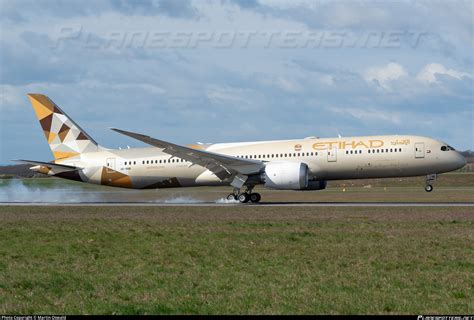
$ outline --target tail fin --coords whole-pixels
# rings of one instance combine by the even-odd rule
[[[44,133],[56,161],[57,160],[64,159],[76,156],[82,153],[97,151],[99,147],[97,143],[56,105],[55,103],[46,96],[41,94],[27,94],[35,111]]]

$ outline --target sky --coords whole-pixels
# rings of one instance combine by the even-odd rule
[[[26,95],[31,92],[46,94],[100,144],[110,148],[144,146],[138,142],[109,130],[113,127],[147,134],[157,138],[181,144],[303,138],[309,136],[323,137],[392,134],[417,134],[440,139],[461,150],[474,149],[474,1],[366,1],[229,0],[213,1],[147,0],[135,1],[113,0],[84,1],[38,0],[0,0],[0,164],[11,164],[10,159],[52,160],[51,153]]]

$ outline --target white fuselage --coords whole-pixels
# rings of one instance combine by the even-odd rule
[[[290,162],[307,164],[310,180],[326,180],[380,178],[412,176],[416,176],[453,171],[465,165],[465,159],[445,143],[427,137],[415,136],[367,136],[365,137],[349,137],[322,139],[318,138],[308,138],[300,140],[267,141],[217,144],[192,146],[195,148],[236,157],[261,161],[265,163]],[[222,181],[203,166],[196,165],[162,152],[157,148],[143,148],[116,150],[104,149],[98,152],[84,153],[76,157],[55,162],[82,168],[80,175],[82,181],[91,183],[104,184],[104,174],[98,174],[96,168],[105,167],[112,172],[130,177],[132,184],[125,186],[134,188],[218,185],[229,185],[230,181]],[[121,180],[118,176],[112,179]],[[116,186],[124,186],[117,182]],[[154,183],[158,180],[164,183]]]

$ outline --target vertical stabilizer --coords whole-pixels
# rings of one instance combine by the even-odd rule
[[[47,96],[40,94],[27,94],[42,128],[55,160],[59,160],[77,156],[82,153],[98,151],[98,144],[68,116],[51,100]]]

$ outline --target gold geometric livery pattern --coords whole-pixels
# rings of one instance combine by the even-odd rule
[[[64,159],[77,156],[81,153],[98,151],[98,144],[88,135],[53,102],[47,96],[40,94],[28,94],[28,95],[52,152],[55,160]]]

